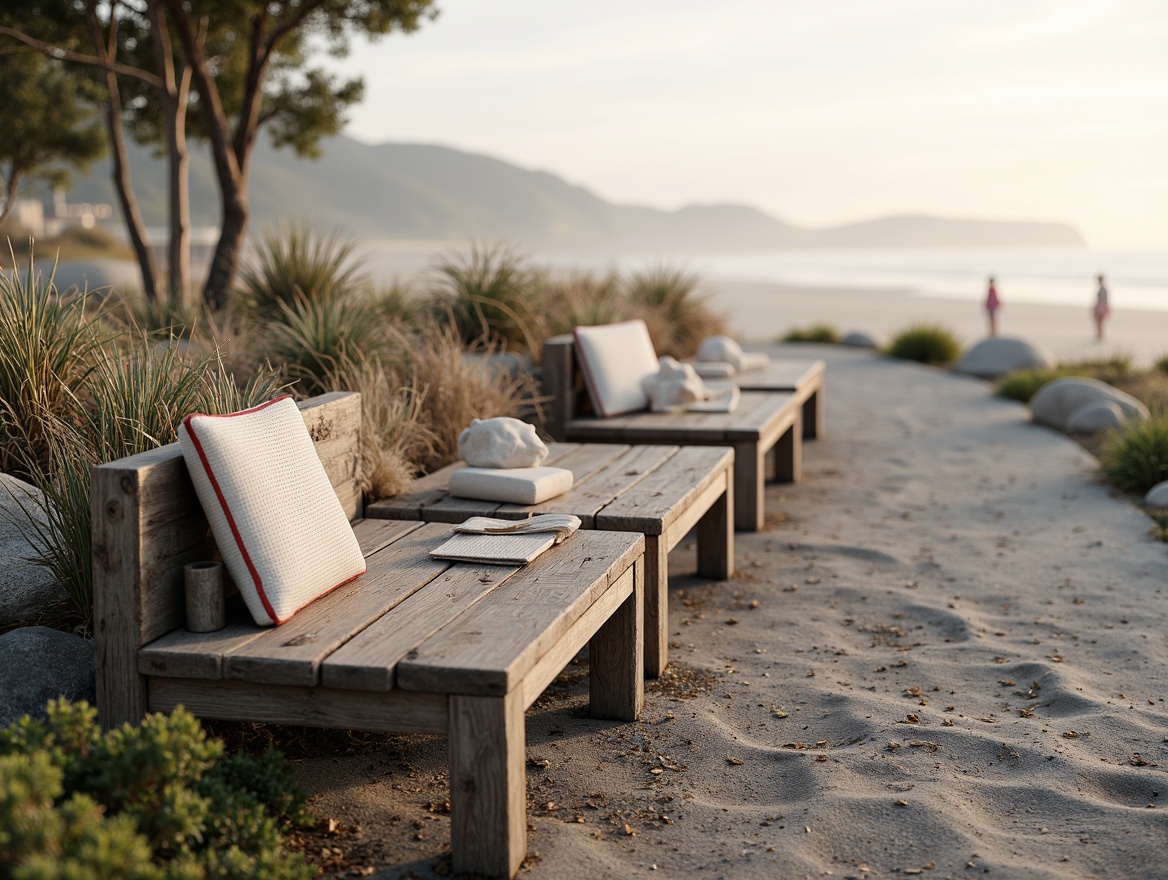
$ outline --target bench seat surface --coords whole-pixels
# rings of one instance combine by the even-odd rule
[[[395,689],[484,696],[508,694],[590,607],[602,597],[611,603],[628,596],[632,586],[604,596],[643,551],[643,539],[631,533],[580,532],[526,566],[473,565],[432,559],[428,553],[450,535],[450,526],[366,519],[354,525],[368,562],[368,573],[304,608],[285,625],[263,628],[237,616],[226,629],[206,634],[177,629],[143,647],[138,654],[139,673],[153,677],[215,680],[384,692]]]

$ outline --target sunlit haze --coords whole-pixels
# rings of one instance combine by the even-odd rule
[[[741,202],[800,225],[831,225],[895,213],[929,213],[970,218],[1067,221],[1098,248],[1168,248],[1168,5],[1162,0],[984,0],[960,2],[841,0],[816,5],[785,0],[735,0],[717,4],[687,0],[601,0],[586,4],[524,0],[439,0],[440,17],[417,33],[359,46],[340,67],[366,76],[367,98],[352,113],[348,133],[359,140],[438,143],[555,173],[612,201],[673,208],[689,203]]]

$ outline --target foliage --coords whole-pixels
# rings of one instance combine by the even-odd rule
[[[951,331],[941,325],[931,324],[917,324],[907,328],[896,335],[889,344],[886,353],[891,356],[920,362],[926,364],[943,366],[951,363],[960,356],[962,348],[961,343]]]
[[[632,309],[625,295],[621,278],[614,270],[601,274],[585,271],[574,271],[560,274],[539,272],[533,286],[532,308],[540,316],[541,335],[548,336],[571,333],[575,327],[607,324],[629,319]]]
[[[1154,485],[1168,479],[1168,413],[1160,413],[1148,419],[1131,420],[1109,437],[1104,446],[1101,457],[1103,472],[1110,482],[1122,490],[1144,494]]]
[[[313,873],[301,857],[284,851],[280,828],[305,821],[306,795],[293,783],[287,764],[275,751],[259,757],[236,753],[224,759],[222,742],[207,738],[193,717],[180,708],[170,715],[148,715],[139,726],[101,732],[93,708],[60,700],[49,703],[45,722],[25,717],[0,732],[0,876],[26,877],[163,878],[307,878]]]
[[[1133,358],[1129,355],[1119,353],[1103,358],[1063,361],[1055,367],[1032,368],[1013,371],[1000,379],[995,389],[996,395],[1027,403],[1041,387],[1054,379],[1073,376],[1092,378],[1112,384],[1121,384],[1134,378]]]
[[[32,50],[0,52],[0,131],[4,133],[0,141],[0,225],[14,207],[23,177],[37,177],[53,186],[65,186],[68,182],[71,165],[84,169],[104,152],[105,143],[100,123],[95,118],[96,91],[92,82],[75,70]]]
[[[254,250],[254,255],[240,272],[241,292],[247,306],[260,317],[269,319],[281,317],[283,307],[295,307],[300,297],[313,301],[329,301],[365,292],[369,283],[360,264],[354,260],[356,242],[338,231],[322,234],[315,232],[308,220],[278,223],[261,234]]]
[[[636,315],[645,318],[652,329],[655,324],[665,331],[654,335],[654,345],[659,355],[670,355],[681,360],[692,357],[703,339],[723,332],[724,322],[709,309],[706,303],[707,296],[701,291],[698,276],[682,268],[661,264],[633,272],[625,282],[626,296]]]
[[[1012,371],[999,379],[994,392],[999,396],[1027,403],[1042,386],[1053,380],[1070,374],[1055,366],[1054,368],[1034,368]]]
[[[431,291],[434,303],[433,315],[453,325],[461,342],[467,345],[484,344],[516,350],[532,350],[537,342],[532,301],[535,276],[524,258],[503,245],[490,246],[474,244],[468,254],[448,253],[438,258],[434,267],[436,279]]]
[[[31,251],[26,271],[19,270],[15,254],[10,250],[12,271],[0,271],[0,470],[10,472],[20,462],[47,463],[51,453],[51,433],[58,422],[65,419],[100,350],[100,340],[86,319],[87,296],[61,296],[51,278],[37,272]]]
[[[805,328],[791,328],[779,341],[781,342],[839,343],[840,335],[836,329],[830,325],[824,324],[818,324]]]

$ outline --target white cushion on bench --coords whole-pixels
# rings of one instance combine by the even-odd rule
[[[177,432],[186,463],[224,562],[258,625],[281,624],[307,604],[365,572],[366,566],[361,549],[311,440],[299,410],[290,397],[285,396],[248,410],[223,416],[193,414],[184,419]]]
[[[643,384],[645,379],[658,373],[658,360],[645,322],[638,319],[606,325],[576,327],[574,331],[576,350],[591,399],[599,415],[609,417],[646,409],[649,405],[649,399]]]
[[[464,498],[522,504],[537,504],[563,494],[572,488],[574,477],[572,470],[552,467],[514,468],[485,468],[468,467],[455,471],[450,477],[448,488],[451,495]]]

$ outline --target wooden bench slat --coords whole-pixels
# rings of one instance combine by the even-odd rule
[[[366,559],[405,536],[421,527],[421,523],[370,519],[362,519],[352,525],[363,555]]]
[[[533,578],[508,580],[482,598],[468,614],[462,615],[397,664],[397,686],[404,689],[498,696],[509,693],[610,584],[610,574],[623,572],[644,550],[644,538],[636,533],[586,532],[589,542],[569,541],[534,561]]]
[[[692,447],[683,447],[678,450],[668,471],[657,470],[649,474],[638,483],[637,491],[624,493],[597,514],[596,528],[613,528],[615,523],[620,523],[622,529],[634,528],[642,533],[659,535],[665,533],[677,519],[694,505],[694,500],[712,484],[720,479],[724,482],[733,462],[733,451],[724,447]],[[700,507],[703,513],[708,504]]]
[[[447,571],[402,601],[394,610],[395,614],[382,616],[324,660],[321,669],[321,683],[329,687],[389,692],[394,686],[396,665],[406,655],[518,571],[519,567],[491,566],[477,570],[472,567],[461,566]]]
[[[622,454],[610,461],[602,468],[577,483],[565,494],[537,505],[504,505],[500,510],[499,516],[522,512],[532,516],[547,512],[570,510],[581,519],[583,528],[595,528],[596,515],[616,498],[631,491],[647,476],[660,468],[676,454],[678,447],[644,446],[620,446]]]
[[[445,534],[447,530],[441,525],[424,525],[369,559],[369,571],[363,576],[299,611],[290,621],[278,627],[265,629],[262,634],[226,654],[223,667],[224,677],[254,682],[308,686],[317,683],[320,663],[336,648],[445,570],[451,563],[431,559],[428,551],[434,544],[435,535]]]

